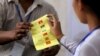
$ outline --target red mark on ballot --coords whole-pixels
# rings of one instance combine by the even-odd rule
[[[47,45],[52,43],[50,41],[50,40],[47,36],[45,39]]]
[[[45,36],[49,34],[45,33],[42,35]]]
[[[41,20],[37,23],[42,24],[44,22]]]
[[[49,40],[48,36],[47,38],[46,36],[45,40]]]
[[[46,45],[48,45],[52,43],[50,41],[46,41]]]

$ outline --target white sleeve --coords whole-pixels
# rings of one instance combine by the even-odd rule
[[[61,40],[60,41],[61,45],[63,45],[69,52],[74,53],[76,49],[76,47],[77,47],[79,42],[76,41],[71,38],[67,38],[67,36],[63,36]]]
[[[76,51],[74,56],[98,56],[94,47],[90,45],[86,44],[86,45],[80,47],[79,50],[80,51]],[[77,55],[77,53],[78,53],[78,54]]]

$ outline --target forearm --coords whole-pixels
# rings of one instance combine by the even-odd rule
[[[11,37],[10,39],[9,31],[0,31],[0,45],[5,44],[12,41]]]

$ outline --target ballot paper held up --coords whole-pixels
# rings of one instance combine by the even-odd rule
[[[31,29],[32,36],[33,42],[35,46],[36,50],[42,50],[46,48],[54,46],[59,44],[59,43],[55,35],[54,36],[50,29],[50,27],[48,23],[48,19],[50,18],[46,17],[49,15],[43,15],[45,16],[41,17],[40,18],[36,20],[31,22],[31,23],[33,26]]]

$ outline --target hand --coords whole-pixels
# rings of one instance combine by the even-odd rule
[[[55,18],[52,14],[50,14],[48,15],[49,19],[49,24],[51,28],[52,33],[56,36],[59,38],[57,39],[61,39],[61,38],[63,35],[61,28],[60,22],[56,19]]]
[[[42,56],[54,56],[59,52],[60,48],[60,46],[58,45],[51,47],[44,50],[43,51]]]
[[[8,36],[13,40],[17,40],[22,38],[27,35],[28,30],[29,32],[30,27],[30,23],[20,22],[21,23],[17,23],[15,29],[12,30],[7,33],[11,36]]]

